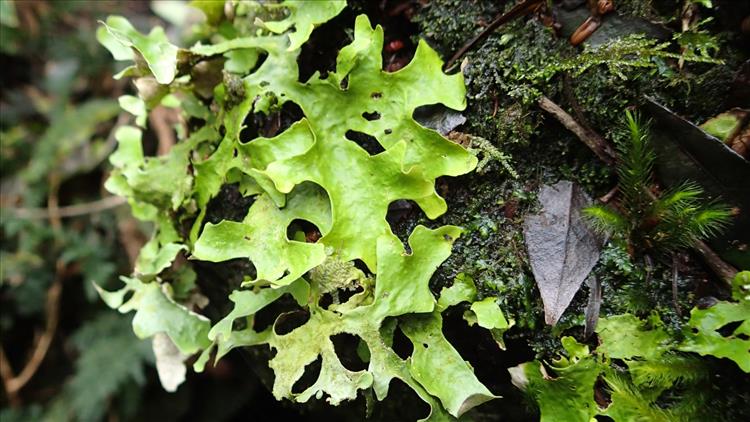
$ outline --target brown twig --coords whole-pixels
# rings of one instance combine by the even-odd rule
[[[132,268],[134,266],[141,249],[148,239],[144,235],[139,228],[137,221],[133,218],[118,220],[117,227],[118,229],[120,242],[124,248]]]
[[[47,204],[47,217],[50,221],[50,224],[57,234],[60,234],[62,227],[61,217],[59,211],[59,202],[58,193],[61,181],[60,175],[56,172],[51,172],[48,179],[49,189]],[[58,240],[55,244],[59,244]]]
[[[614,149],[597,133],[591,129],[586,128],[581,125],[559,106],[547,97],[543,95],[538,102],[541,108],[549,113],[568,129],[578,136],[601,160],[608,164],[612,165],[616,156]],[[706,263],[722,281],[731,286],[732,281],[738,270],[725,262],[703,241],[698,241],[693,247],[696,251],[700,253]],[[656,199],[656,197],[649,189],[645,189],[652,199]],[[609,196],[609,192],[602,200]]]
[[[47,315],[44,333],[41,334],[32,354],[28,361],[19,374],[12,381],[9,385],[10,391],[17,392],[30,380],[37,371],[46,356],[56,332],[59,320],[59,312],[60,298],[62,290],[62,281],[64,269],[64,264],[62,260],[57,261],[56,277],[47,294],[45,309]]]
[[[67,206],[57,208],[56,215],[60,218],[68,218],[102,212],[122,205],[127,202],[127,198],[116,196],[111,196],[87,203]],[[37,219],[46,219],[50,218],[50,213],[48,208],[8,208],[9,211],[14,214],[17,218],[34,220]]]
[[[542,96],[538,101],[539,106],[554,117],[569,130],[572,132],[598,156],[601,160],[610,165],[614,164],[615,153],[612,147],[599,134],[592,130],[584,127],[558,105],[546,96]]]
[[[7,395],[9,403],[12,407],[19,407],[21,403],[16,391],[10,391],[9,386],[15,376],[12,368],[4,352],[4,348],[0,347],[0,377]]]
[[[154,108],[149,115],[149,121],[151,125],[156,133],[158,141],[158,155],[166,155],[176,142],[176,138],[173,127],[172,125],[179,122],[179,117],[175,109],[171,109],[161,105]]]
[[[459,59],[470,50],[490,36],[495,30],[504,24],[518,17],[531,13],[535,11],[544,4],[544,0],[526,0],[514,6],[510,11],[497,17],[478,34],[458,50],[446,63],[443,68],[445,70],[450,70]]]
[[[0,361],[0,370],[4,387],[9,398],[15,403],[20,404],[17,394],[31,379],[39,369],[49,350],[57,330],[59,319],[60,300],[62,289],[62,282],[65,276],[66,265],[62,259],[57,259],[55,266],[55,275],[52,283],[48,291],[45,306],[46,319],[44,331],[37,337],[31,355],[18,375],[13,375],[13,371],[4,353],[4,347],[0,343],[0,353],[2,357]],[[62,226],[58,196],[58,192],[61,180],[60,175],[56,172],[52,172],[48,179],[49,187],[46,212],[52,227],[57,234],[61,236]],[[55,245],[58,250],[61,244],[58,236]]]
[[[614,196],[618,193],[619,189],[618,186],[615,186],[607,193],[603,196],[599,198],[599,201],[604,204],[606,204],[610,202]]]
[[[644,257],[644,262],[646,271],[645,280],[645,285],[649,285],[652,279],[653,267],[653,261],[649,254],[645,254]]]
[[[44,330],[35,343],[33,351],[30,357],[20,372],[14,376],[12,369],[4,354],[4,348],[0,344],[0,354],[2,357],[0,364],[4,387],[12,404],[13,397],[17,401],[17,394],[21,388],[23,388],[38,370],[45,358],[50,348],[56,332],[59,320],[59,310],[65,266],[62,260],[56,261],[56,271],[55,278],[47,293],[45,308],[46,314],[46,322]]]
[[[738,270],[724,261],[703,241],[698,241],[693,247],[703,258],[705,262],[711,269],[727,286],[731,286],[734,278],[738,272]]]
[[[562,76],[563,86],[563,93],[566,100],[572,109],[573,113],[577,122],[588,131],[593,131],[593,130],[586,117],[583,108],[577,100],[572,88],[572,81],[569,72],[564,72]]]
[[[696,20],[697,16],[697,12],[698,6],[694,2],[686,0],[682,8],[681,15],[681,29],[683,33],[688,32],[693,24]],[[681,72],[683,68],[685,60],[684,55],[688,48],[684,46],[680,48],[680,56],[678,60],[678,68]]]

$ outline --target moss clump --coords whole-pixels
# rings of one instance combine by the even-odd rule
[[[497,295],[506,314],[516,320],[516,326],[505,335],[509,339],[521,339],[538,354],[550,357],[562,349],[558,337],[563,333],[582,334],[581,323],[588,294],[586,286],[579,292],[560,323],[554,330],[543,326],[540,299],[527,262],[521,223],[525,214],[533,210],[539,185],[563,179],[573,180],[594,196],[601,196],[615,186],[617,180],[611,168],[604,166],[577,138],[535,106],[538,96],[544,94],[567,110],[579,121],[593,128],[611,141],[627,136],[620,129],[622,110],[638,104],[643,95],[649,95],[687,117],[698,120],[721,111],[734,69],[742,56],[733,44],[724,43],[716,56],[727,64],[686,63],[681,71],[671,56],[679,52],[675,46],[662,47],[647,38],[621,39],[622,48],[650,49],[652,56],[643,67],[627,66],[627,53],[614,58],[625,63],[618,76],[609,69],[609,60],[600,65],[592,55],[593,64],[582,59],[581,51],[534,18],[520,18],[502,26],[482,44],[466,55],[467,64],[464,69],[468,93],[467,122],[461,130],[487,139],[501,151],[511,156],[511,166],[520,174],[513,181],[493,162],[485,175],[473,174],[442,184],[450,211],[438,222],[465,226],[468,232],[455,245],[454,253],[432,279],[437,292],[460,272],[475,279],[480,295]],[[672,274],[670,263],[634,261],[616,246],[606,248],[595,272],[603,284],[602,315],[630,312],[641,314],[656,308],[668,326],[677,328],[682,319],[675,311],[671,292]],[[483,22],[489,22],[502,11],[494,1],[434,0],[414,18],[422,34],[443,56],[448,57],[480,31]],[[679,306],[683,309],[691,307],[705,271],[693,261],[681,263],[677,281]],[[673,9],[646,0],[630,3],[617,11],[626,18],[665,22],[674,26]],[[427,222],[422,216],[414,215],[395,224],[404,227],[396,232],[408,232],[417,221]],[[577,61],[588,69],[572,67],[560,70],[561,64]],[[647,273],[651,280],[647,289],[642,285]]]

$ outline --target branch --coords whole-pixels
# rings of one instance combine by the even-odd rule
[[[513,19],[533,12],[543,5],[543,0],[526,0],[521,3],[514,6],[511,10],[506,13],[501,15],[493,20],[486,28],[457,51],[446,63],[443,68],[445,71],[451,69],[455,62],[470,50],[478,44],[482,42],[492,34],[497,28]]]
[[[554,117],[569,130],[572,132],[598,156],[601,160],[610,165],[614,164],[615,153],[611,146],[598,134],[592,130],[584,127],[558,105],[546,96],[542,96],[538,101],[539,106]]]
[[[540,107],[549,113],[568,129],[578,136],[578,138],[592,150],[601,160],[610,165],[614,164],[615,153],[611,146],[597,133],[593,130],[582,126],[558,105],[546,96],[542,96],[538,101]],[[703,241],[698,241],[693,247],[703,258],[706,263],[719,278],[725,283],[730,286],[738,270],[725,262]],[[616,187],[599,200],[606,204],[616,192]],[[655,201],[656,197],[649,189],[645,189],[648,195]]]
[[[703,241],[698,241],[693,247],[703,258],[706,263],[711,269],[726,285],[731,287],[734,278],[738,272],[738,270],[724,261]]]
[[[12,368],[5,354],[4,349],[0,345],[0,377],[7,394],[9,403],[13,407],[17,407],[21,405],[21,403],[17,394],[15,391],[10,391],[9,385],[10,385],[15,376],[13,372]]]
[[[62,282],[65,277],[66,263],[60,258],[55,263],[55,273],[53,281],[48,291],[45,306],[46,320],[44,332],[35,341],[33,352],[19,374],[14,376],[12,368],[5,355],[3,346],[0,342],[0,374],[9,399],[14,404],[18,404],[18,391],[25,386],[38,370],[45,358],[50,348],[57,329],[59,320],[60,300],[62,288]],[[58,205],[58,192],[60,184],[60,178],[58,173],[53,172],[49,176],[48,208],[44,209],[53,229],[59,234],[62,228],[60,209]],[[55,247],[59,249],[60,243],[59,236],[55,241]]]
[[[2,375],[4,386],[9,397],[16,397],[19,390],[24,387],[37,371],[46,356],[56,332],[59,320],[59,316],[60,300],[62,288],[62,282],[65,265],[62,260],[58,260],[56,264],[56,274],[53,283],[48,291],[45,308],[46,312],[46,320],[45,329],[36,342],[31,356],[18,375],[13,376],[13,372],[4,354],[4,350],[0,344],[2,359],[0,359],[0,368]]]
[[[96,213],[117,207],[126,203],[126,198],[115,196],[110,196],[92,202],[62,207],[57,208],[56,217],[67,218]],[[51,218],[50,213],[48,208],[6,208],[18,218],[34,220]]]

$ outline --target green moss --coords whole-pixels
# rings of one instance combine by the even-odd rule
[[[638,103],[642,95],[650,95],[689,118],[701,120],[720,112],[733,72],[745,57],[732,44],[721,43],[717,58],[727,64],[687,63],[680,72],[672,66],[671,52],[648,39],[622,39],[617,47],[606,46],[610,51],[601,54],[580,55],[577,49],[535,19],[520,18],[502,26],[466,56],[468,64],[464,70],[467,82],[469,103],[467,112],[473,117],[466,123],[473,133],[502,145],[525,144],[534,136],[543,136],[541,123],[543,116],[534,105],[541,92],[567,108],[575,108],[574,101],[578,103],[591,126],[604,135],[613,134],[621,109]],[[448,57],[481,30],[478,22],[488,22],[500,12],[495,5],[482,1],[470,2],[450,0],[432,1],[415,19],[429,42]],[[640,18],[647,17],[652,20],[671,21],[672,15],[658,15],[650,0],[629,2],[618,9],[618,13]],[[628,50],[640,51],[640,62],[651,67],[637,67]],[[568,68],[575,77],[565,81],[562,75],[543,77]],[[691,60],[707,60],[702,56],[693,56]],[[602,58],[607,66],[598,66]]]
[[[658,16],[655,11],[651,0],[631,0],[624,2],[618,2],[617,7],[617,12],[629,15],[647,18],[654,18]]]
[[[535,207],[535,193],[541,184],[566,179],[579,183],[593,196],[603,195],[617,184],[612,169],[605,166],[574,136],[536,106],[538,95],[544,94],[608,139],[615,140],[624,136],[619,127],[623,109],[638,104],[643,95],[649,95],[690,118],[699,119],[721,110],[738,52],[726,44],[718,53],[728,64],[686,63],[682,73],[678,72],[669,58],[655,58],[647,68],[618,67],[623,77],[615,76],[606,65],[594,65],[575,77],[566,78],[561,74],[539,77],[562,63],[578,60],[579,50],[535,19],[520,18],[502,26],[484,42],[466,55],[467,121],[462,131],[485,138],[511,157],[511,166],[519,172],[518,180],[510,180],[496,164],[490,164],[485,175],[469,175],[443,185],[450,211],[438,220],[439,224],[457,224],[467,228],[467,233],[454,245],[454,253],[432,279],[436,292],[461,272],[475,279],[480,296],[493,295],[498,297],[504,310],[517,324],[505,337],[523,338],[535,352],[548,357],[560,350],[559,335],[564,332],[583,334],[579,327],[588,295],[585,287],[578,294],[555,331],[544,326],[538,292],[528,266],[521,224],[523,217]],[[674,308],[671,290],[672,271],[666,263],[654,262],[651,269],[649,289],[643,287],[647,265],[642,261],[634,262],[618,248],[609,246],[595,272],[603,283],[604,295],[602,315],[658,309],[669,328],[675,329],[681,320]],[[481,30],[479,22],[488,22],[501,11],[493,1],[434,0],[414,18],[428,42],[447,58]],[[622,4],[617,13],[663,21],[672,20],[661,3],[656,7],[648,0]],[[682,309],[690,309],[697,281],[696,270],[691,268],[678,275],[678,302]],[[434,225],[423,217],[404,222],[396,232],[407,233],[417,221]]]
[[[496,14],[500,12],[502,8],[499,2],[491,0],[442,0],[431,2],[413,18],[414,22],[420,25],[420,35],[426,39],[442,56],[447,57],[459,48],[469,39],[475,35],[481,28],[480,23],[489,23]]]

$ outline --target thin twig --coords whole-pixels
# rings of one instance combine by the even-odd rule
[[[653,267],[653,261],[649,254],[644,254],[644,260],[646,272],[645,279],[645,283],[648,287],[652,279]]]
[[[6,380],[6,372],[12,375],[12,369],[3,355],[4,362],[0,361],[0,366],[8,365],[3,371],[3,380],[4,386],[9,397],[16,395],[20,389],[24,387],[37,371],[44,360],[50,348],[56,332],[59,320],[59,314],[60,300],[62,288],[62,280],[64,276],[65,265],[62,260],[58,260],[56,264],[56,272],[54,281],[48,291],[45,308],[46,314],[46,320],[45,329],[36,342],[31,356],[18,375]]]
[[[149,121],[157,136],[158,142],[158,149],[157,154],[161,156],[167,154],[176,143],[176,138],[173,127],[173,124],[179,122],[179,117],[175,109],[168,108],[164,106],[158,106],[153,109],[149,115]]]
[[[61,207],[57,208],[57,215],[61,218],[68,218],[96,213],[108,210],[122,205],[127,202],[126,198],[117,196],[110,196],[92,202]],[[50,218],[49,208],[8,208],[17,218],[34,220],[37,219],[45,219]]]
[[[584,111],[574,94],[572,88],[572,81],[569,72],[563,72],[563,92],[568,103],[572,109],[576,120],[584,129],[590,132],[594,132],[594,131],[585,115]]]
[[[614,163],[615,153],[611,146],[598,134],[592,130],[584,127],[558,105],[546,96],[542,96],[538,101],[539,106],[554,117],[569,130],[572,132],[603,161],[610,165]]]
[[[147,239],[138,227],[137,221],[133,218],[126,218],[118,221],[117,225],[120,241],[128,257],[131,267],[134,266],[141,249],[147,241]]]
[[[65,276],[66,265],[62,259],[57,259],[55,266],[55,275],[51,286],[48,291],[45,305],[46,321],[44,330],[35,342],[33,350],[30,357],[18,375],[7,377],[14,373],[4,354],[4,349],[0,343],[3,358],[0,362],[0,367],[2,371],[4,387],[9,397],[17,396],[18,391],[26,385],[36,373],[44,360],[50,348],[58,327],[60,303],[62,288],[62,282]],[[53,229],[56,233],[55,247],[58,251],[61,245],[62,225],[61,217],[58,206],[58,195],[61,179],[56,171],[49,175],[48,181],[49,187],[46,212]]]
[[[607,193],[603,196],[599,198],[599,201],[605,204],[609,203],[612,199],[618,192],[619,190],[618,186],[615,186]]]
[[[697,241],[693,247],[703,258],[706,263],[712,270],[726,285],[731,287],[734,278],[738,272],[738,270],[724,261],[703,241]]]
[[[448,60],[444,66],[444,70],[450,70],[453,66],[461,57],[478,44],[485,40],[498,28],[504,24],[518,17],[534,12],[542,5],[544,0],[526,0],[515,6],[508,12],[496,18],[481,32],[462,47]]]
[[[13,407],[19,407],[21,403],[16,391],[10,391],[9,385],[15,377],[13,370],[5,354],[4,349],[1,345],[0,348],[0,378],[2,378],[2,382],[8,398],[9,404]]]
[[[543,95],[538,102],[541,108],[549,113],[568,129],[578,136],[601,160],[608,164],[613,164],[616,154],[613,148],[597,133],[591,129],[587,129],[581,125],[559,106],[547,97]],[[730,286],[738,270],[725,262],[703,241],[698,241],[692,248],[699,252],[709,267],[721,278],[723,282]],[[649,189],[645,189],[648,195],[655,201],[656,197]],[[647,266],[647,279],[650,279],[650,275],[649,266]]]
[[[58,235],[62,233],[62,224],[61,217],[59,213],[59,200],[58,195],[61,179],[57,172],[50,173],[48,182],[49,186],[49,191],[47,201],[47,217],[50,221],[51,226]],[[60,242],[57,236],[54,243],[59,246]]]
[[[678,266],[679,264],[676,252],[672,257],[672,295],[673,305],[676,313],[678,317],[682,317],[682,312],[678,300]]]

